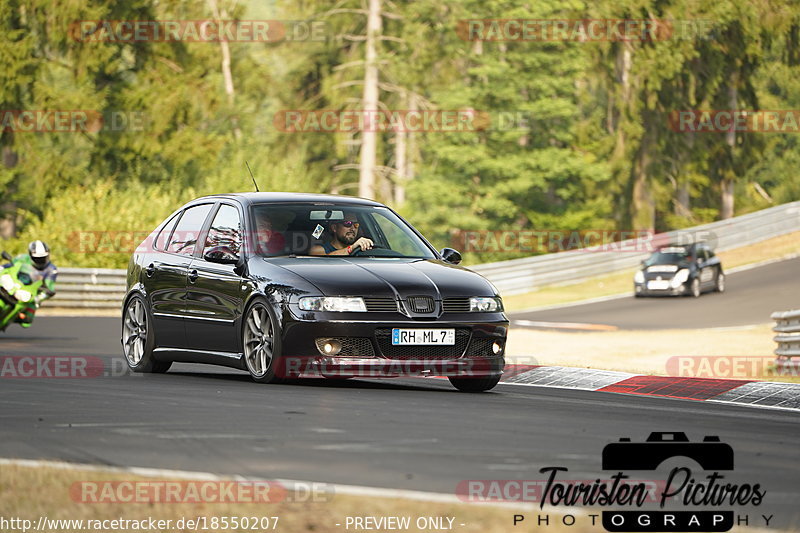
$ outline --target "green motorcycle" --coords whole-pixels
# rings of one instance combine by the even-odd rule
[[[12,322],[20,322],[23,327],[30,327],[30,321],[26,321],[30,308],[38,308],[36,298],[40,290],[49,296],[55,293],[46,287],[42,288],[45,279],[34,268],[27,264],[17,262],[0,271],[0,332],[6,329]],[[7,252],[3,251],[2,258],[11,263],[13,259]]]

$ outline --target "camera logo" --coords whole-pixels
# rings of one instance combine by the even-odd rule
[[[675,458],[687,458],[696,462],[706,473],[703,480],[700,476],[695,477],[689,467],[684,466],[672,468],[665,482],[660,498],[660,510],[637,510],[602,511],[602,525],[608,532],[691,532],[695,531],[716,532],[730,531],[736,518],[733,510],[714,509],[718,506],[759,505],[766,493],[758,484],[732,484],[719,472],[734,470],[734,452],[731,446],[721,441],[718,436],[705,436],[702,441],[692,442],[684,432],[652,432],[644,442],[632,442],[630,438],[624,437],[605,446],[602,452],[602,469],[615,471],[632,470],[654,471],[665,461]],[[698,510],[663,510],[668,502],[685,506],[695,506]]]
[[[635,443],[626,437],[620,438],[619,442],[607,444],[604,448],[602,454],[602,469],[607,470],[655,470],[663,461],[675,457],[686,457],[694,460],[705,470],[733,470],[734,464],[734,453],[731,446],[721,442],[719,436],[705,436],[702,442],[691,442],[684,432],[652,432],[645,442]]]

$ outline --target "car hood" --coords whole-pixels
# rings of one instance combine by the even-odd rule
[[[493,286],[481,276],[467,269],[438,260],[391,258],[368,258],[302,257],[294,258],[283,257],[269,259],[270,263],[285,269],[305,279],[319,289],[323,295],[359,296],[405,298],[411,295],[428,295],[438,299],[451,297],[492,296],[497,294]]]

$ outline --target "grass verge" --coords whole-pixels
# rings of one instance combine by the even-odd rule
[[[526,515],[528,524],[536,523],[536,515],[550,515],[549,531],[556,533],[594,531],[603,533],[599,524],[593,527],[589,516],[577,516],[575,525],[568,527],[561,524],[563,514],[535,508],[532,503],[516,506],[505,506],[459,502],[447,503],[417,499],[331,494],[318,497],[316,502],[305,501],[265,503],[82,503],[81,498],[81,482],[101,483],[108,481],[186,481],[173,478],[143,477],[125,473],[11,465],[2,465],[0,469],[0,517],[18,517],[31,520],[35,527],[41,516],[48,519],[85,520],[141,519],[171,520],[171,525],[162,531],[193,531],[188,527],[175,527],[181,518],[195,520],[203,516],[207,525],[215,518],[228,517],[279,517],[275,531],[329,533],[357,530],[353,525],[347,528],[347,517],[409,517],[411,526],[403,531],[437,531],[435,527],[416,527],[418,518],[444,518],[443,524],[448,525],[447,518],[453,518],[451,531],[497,533],[514,530],[513,518],[516,513]],[[270,527],[266,529],[223,528],[217,527],[210,531],[274,531]],[[123,495],[132,493],[116,489],[116,493]],[[123,530],[106,527],[104,531]],[[160,530],[145,528],[141,531],[155,531]],[[100,488],[95,494],[104,494]],[[392,528],[376,528],[381,531]],[[74,527],[68,530],[81,530]]]
[[[738,328],[687,330],[569,332],[515,328],[510,329],[507,348],[507,360],[511,363],[535,364],[580,367],[628,372],[638,374],[778,381],[800,383],[797,375],[781,375],[774,369],[774,352],[775,346],[771,324]],[[530,359],[533,351],[536,361]]]

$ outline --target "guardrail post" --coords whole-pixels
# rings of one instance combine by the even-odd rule
[[[772,330],[778,334],[773,338],[777,345],[775,352],[777,357],[775,362],[779,372],[795,375],[800,368],[800,309],[788,311],[778,312],[773,313],[771,317],[776,323]],[[795,357],[799,359],[792,359]]]

